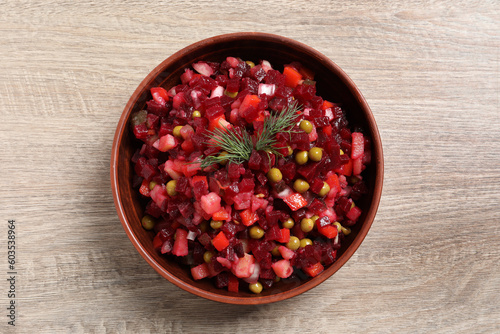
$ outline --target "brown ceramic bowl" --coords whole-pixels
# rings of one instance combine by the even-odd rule
[[[296,41],[280,36],[262,33],[235,33],[209,38],[188,46],[174,54],[160,64],[142,81],[129,100],[119,121],[113,143],[111,162],[111,183],[116,208],[123,227],[135,247],[144,258],[158,273],[177,286],[196,295],[215,301],[236,304],[261,304],[279,301],[298,295],[316,286],[327,279],[344,265],[357,249],[365,237],[375,217],[381,195],[383,176],[383,160],[382,145],[375,120],[369,107],[361,93],[350,78],[332,61],[314,49]],[[293,61],[299,61],[314,72],[318,90],[317,94],[327,100],[343,104],[347,111],[349,123],[361,125],[372,140],[372,163],[363,173],[371,192],[356,204],[363,209],[363,213],[358,222],[352,229],[352,233],[345,239],[339,252],[337,261],[328,267],[318,276],[304,280],[286,283],[280,282],[258,295],[244,291],[233,293],[223,289],[217,289],[210,280],[195,281],[191,277],[189,268],[184,267],[159,255],[152,247],[153,234],[143,229],[140,222],[143,212],[137,191],[132,188],[133,169],[130,160],[138,145],[129,131],[129,122],[131,114],[142,109],[145,105],[146,100],[150,99],[149,88],[155,86],[170,87],[177,84],[184,68],[197,61],[202,60],[223,61],[228,55],[255,61],[266,59],[277,69]]]

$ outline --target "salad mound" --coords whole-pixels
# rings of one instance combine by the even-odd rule
[[[336,254],[342,241],[363,212],[355,203],[368,192],[361,173],[371,161],[370,141],[360,128],[351,128],[341,105],[328,101],[317,95],[314,74],[297,62],[286,64],[281,72],[264,60],[257,64],[234,57],[228,57],[221,62],[200,61],[185,69],[178,85],[171,87],[154,87],[150,89],[151,97],[144,109],[133,114],[130,121],[131,130],[142,145],[132,157],[135,173],[133,181],[145,203],[142,227],[154,231],[153,247],[160,253],[188,265],[194,280],[212,279],[216,286],[234,292],[245,289],[258,294],[282,279],[315,277],[336,260]]]

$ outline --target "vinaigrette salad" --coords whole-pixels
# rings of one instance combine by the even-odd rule
[[[280,72],[265,60],[255,63],[234,57],[228,57],[221,62],[197,61],[184,70],[177,85],[172,87],[154,87],[150,89],[151,96],[144,109],[132,115],[130,125],[135,138],[143,144],[132,157],[135,174],[133,181],[145,203],[142,227],[154,231],[153,247],[160,253],[189,266],[193,280],[211,279],[218,288],[236,292],[243,290],[259,293],[281,280],[304,279],[317,276],[336,260],[336,254],[342,241],[363,212],[355,203],[368,192],[361,173],[371,161],[370,140],[360,128],[351,128],[341,105],[328,101],[317,95],[313,72],[296,62],[285,65]]]

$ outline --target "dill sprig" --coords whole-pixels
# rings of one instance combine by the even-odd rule
[[[203,169],[217,163],[222,163],[228,161],[238,163],[249,160],[251,154],[253,149],[259,151],[263,150],[281,156],[283,155],[278,151],[282,147],[276,147],[276,135],[281,132],[291,134],[297,118],[299,116],[300,106],[295,102],[284,109],[278,114],[272,114],[264,120],[263,129],[258,133],[254,146],[251,136],[245,131],[238,132],[233,128],[228,128],[224,126],[224,130],[219,128],[208,132],[206,136],[211,139],[206,143],[212,147],[218,147],[227,154],[211,155],[202,159],[201,168]]]
[[[280,147],[276,148],[276,135],[281,132],[291,134],[293,126],[298,116],[297,112],[299,109],[298,103],[294,102],[284,109],[278,114],[272,114],[266,119],[265,119],[262,131],[255,145],[255,149],[259,151],[260,150],[269,151],[275,154],[282,155],[277,150],[282,148]]]
[[[217,128],[213,131],[209,131],[208,135],[211,139],[208,143],[209,146],[219,148],[228,153],[226,154],[217,156],[213,155],[204,158],[201,165],[202,169],[210,166],[215,163],[221,163],[225,161],[230,161],[239,163],[248,160],[253,148],[253,143],[248,133],[244,130],[240,135],[234,128],[230,129],[224,126],[224,129]]]

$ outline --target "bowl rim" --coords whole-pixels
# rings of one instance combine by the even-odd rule
[[[271,303],[291,298],[307,291],[319,285],[340,269],[351,257],[362,243],[373,223],[380,201],[382,192],[384,169],[382,143],[374,116],[364,97],[352,80],[341,68],[330,59],[315,49],[303,43],[284,36],[259,32],[240,32],[214,36],[199,41],[189,45],[176,52],[164,60],[149,73],[137,87],[125,106],[117,125],[112,147],[110,169],[111,185],[115,207],[122,225],[131,242],[144,259],[162,276],[181,289],[210,300],[229,304],[252,305]],[[119,145],[126,129],[126,124],[133,107],[142,93],[145,87],[165,69],[167,65],[183,57],[192,51],[210,44],[225,43],[238,40],[242,38],[251,39],[255,41],[270,42],[276,42],[290,44],[315,57],[331,70],[353,95],[363,111],[364,116],[372,133],[372,162],[375,166],[376,170],[372,201],[362,226],[351,244],[335,262],[319,275],[308,281],[288,290],[271,295],[246,297],[221,295],[213,292],[204,290],[183,281],[165,269],[153,258],[149,254],[134,233],[130,226],[122,205],[120,195],[120,185],[118,181],[118,161]]]

